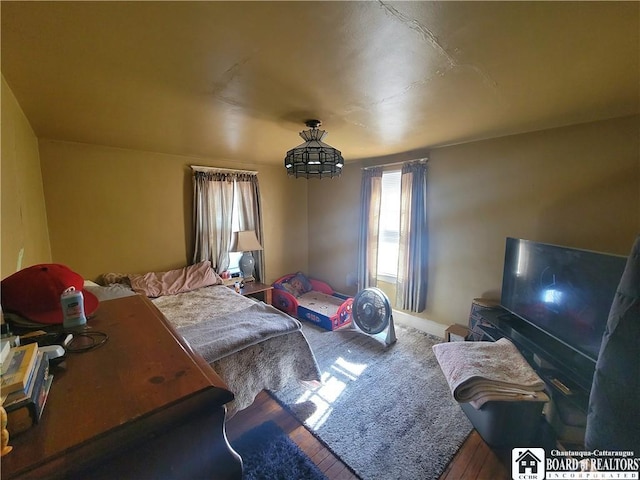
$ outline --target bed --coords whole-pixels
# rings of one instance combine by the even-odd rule
[[[102,286],[91,290],[100,299],[112,298],[116,295],[146,294],[156,306],[183,337],[212,367],[225,382],[236,398],[227,405],[229,417],[252,404],[257,394],[262,390],[279,390],[293,381],[312,382],[320,380],[320,373],[313,353],[302,331],[299,321],[271,306],[239,294],[222,284],[215,278],[216,283],[203,286],[201,281],[187,283],[186,288],[172,288],[178,285],[185,286],[184,282],[173,282],[172,287],[167,289],[165,280],[160,280],[161,288],[157,291],[158,277],[174,271],[140,275],[103,275]]]
[[[273,305],[284,312],[292,316],[309,321],[327,330],[335,330],[347,326],[352,320],[352,308],[353,298],[334,291],[332,287],[325,282],[307,277],[301,272],[286,275],[276,280],[273,284]]]

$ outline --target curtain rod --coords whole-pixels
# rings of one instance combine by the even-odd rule
[[[243,170],[213,167],[203,166],[191,165],[191,169],[194,171],[209,172],[224,173],[247,174],[257,175],[258,171]]]
[[[384,167],[388,167],[407,164],[412,163],[428,163],[429,158],[427,157],[421,159],[402,161],[390,163],[385,163],[377,165],[373,165],[364,167],[362,167],[362,170],[367,170],[375,168]]]

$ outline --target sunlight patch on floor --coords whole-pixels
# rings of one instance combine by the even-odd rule
[[[329,367],[328,371],[322,372],[321,377],[321,385],[308,390],[297,399],[296,403],[311,402],[315,405],[316,410],[305,422],[312,428],[317,429],[328,419],[333,409],[333,404],[348,387],[350,383],[355,382],[358,378],[367,368],[366,364],[350,362],[339,356],[334,363]]]

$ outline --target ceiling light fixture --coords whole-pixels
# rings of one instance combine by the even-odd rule
[[[298,134],[306,141],[287,152],[284,162],[288,175],[292,175],[296,177],[316,178],[340,176],[344,161],[340,151],[323,142],[322,139],[327,135],[326,131],[317,129],[321,126],[321,121],[317,120],[309,120],[304,123],[311,130],[304,130]]]

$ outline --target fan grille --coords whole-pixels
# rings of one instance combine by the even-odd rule
[[[352,312],[353,318],[357,326],[364,332],[371,335],[374,335],[383,331],[387,327],[391,313],[391,309],[388,298],[382,291],[376,288],[368,288],[359,292],[354,299]]]

